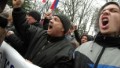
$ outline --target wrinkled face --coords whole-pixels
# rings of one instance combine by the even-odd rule
[[[114,35],[118,35],[120,32],[120,11],[119,7],[113,4],[109,4],[111,5],[106,6],[101,12],[99,20],[99,24],[100,32],[105,35],[111,35],[109,36]]]
[[[82,36],[81,43],[81,44],[87,42],[88,41],[86,36]]]
[[[28,24],[32,24],[36,22],[37,22],[32,16],[28,15],[26,15],[27,20]]]
[[[64,33],[64,29],[62,24],[59,18],[60,17],[54,16],[53,16],[49,23],[47,33],[51,36],[59,36],[63,34]]]

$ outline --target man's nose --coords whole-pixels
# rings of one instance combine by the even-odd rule
[[[102,14],[105,15],[109,15],[110,13],[110,11],[108,10],[104,10]]]

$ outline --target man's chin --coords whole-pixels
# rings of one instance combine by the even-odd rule
[[[101,34],[105,36],[114,36],[119,35],[117,33],[108,31],[104,32],[101,31]]]

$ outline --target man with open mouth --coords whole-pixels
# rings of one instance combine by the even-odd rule
[[[88,43],[83,44],[75,50],[75,67],[73,68],[120,68],[120,53],[119,55],[120,51],[120,6],[115,2],[109,2],[107,3],[101,8],[99,13],[97,22],[96,23],[97,27],[95,27],[99,29],[99,31],[94,40],[95,41],[86,42]]]
[[[24,22],[26,22],[26,13],[21,7],[23,3],[21,1],[23,0],[13,0],[13,21],[17,31],[21,34],[22,38],[23,39],[26,41],[23,42],[29,42],[28,49],[25,55],[25,58],[34,64],[35,64],[43,68],[72,68],[70,60],[71,61],[72,59],[72,55],[74,54],[72,54],[75,48],[73,46],[66,38],[65,40],[65,35],[69,29],[71,24],[70,23],[70,22],[69,18],[65,15],[61,14],[53,15],[52,19],[50,21],[48,26],[48,30],[44,30],[40,28],[38,28],[32,25],[30,25]],[[24,39],[28,39],[29,40],[26,40]]]

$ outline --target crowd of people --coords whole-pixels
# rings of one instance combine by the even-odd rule
[[[13,8],[13,9],[11,13],[13,15],[8,14],[7,16],[6,14],[0,15],[0,46],[4,40],[7,43],[19,52],[26,60],[26,61],[41,67],[44,68],[119,68],[120,66],[120,62],[119,64],[120,58],[119,54],[120,50],[120,43],[119,39],[120,31],[120,7],[118,3],[114,2],[109,2],[102,6],[99,12],[96,23],[97,29],[99,29],[98,34],[93,37],[93,36],[86,34],[80,35],[77,29],[77,25],[72,25],[70,19],[64,14],[58,14],[52,15],[52,13],[45,13],[44,18],[45,19],[41,19],[41,15],[38,11],[33,10],[29,12],[25,12],[23,8],[22,9],[23,2],[20,0],[12,0]]]

